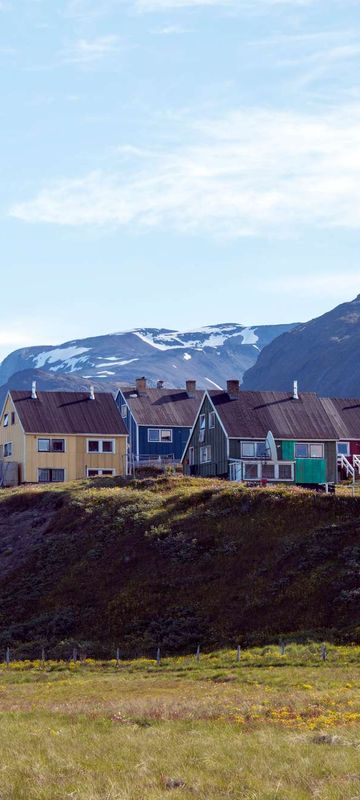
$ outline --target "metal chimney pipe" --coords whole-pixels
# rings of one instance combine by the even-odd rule
[[[89,399],[94,400],[95,400],[95,389],[93,385],[91,385],[90,388],[89,395]]]
[[[36,392],[37,386],[36,381],[33,381],[32,383],[31,398],[34,400],[38,399],[37,398],[37,390]]]
[[[299,400],[298,385],[298,381],[296,380],[294,380],[293,385],[293,399],[298,400]]]

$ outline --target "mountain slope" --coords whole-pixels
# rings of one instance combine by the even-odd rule
[[[0,648],[38,657],[43,644],[48,654],[69,656],[71,641],[85,644],[88,655],[111,653],[120,645],[123,656],[150,653],[160,644],[166,653],[188,650],[200,642],[204,648],[240,643],[267,642],[280,636],[305,632],[344,641],[359,639],[359,516],[360,498],[335,497],[285,489],[259,491],[217,481],[164,477],[129,483],[108,479],[56,487],[36,487],[0,492]]]
[[[289,332],[283,334],[264,348],[255,365],[244,374],[243,389],[253,389],[290,390],[294,378],[299,381],[300,391],[314,391],[326,396],[336,395],[342,397],[353,397],[360,396],[360,362],[357,356],[360,346],[360,294],[354,301],[342,304],[320,317],[298,326]]]
[[[244,327],[236,323],[228,323],[186,332],[171,331],[164,329],[143,329],[71,341],[55,346],[24,348],[11,353],[0,365],[0,386],[10,385],[18,389],[26,371],[26,380],[32,373],[39,381],[39,386],[43,389],[59,387],[65,374],[69,385],[79,385],[79,377],[91,383],[102,383],[110,389],[121,383],[133,382],[135,378],[145,374],[151,383],[163,379],[169,386],[184,386],[187,378],[196,378],[200,387],[223,386],[230,375],[241,377],[255,362],[262,348],[280,334],[295,326],[289,325]]]

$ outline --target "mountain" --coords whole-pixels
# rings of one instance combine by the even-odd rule
[[[255,365],[245,373],[242,389],[289,390],[292,386],[293,379],[298,379],[300,391],[314,391],[325,396],[353,397],[360,396],[360,363],[358,356],[360,345],[360,295],[351,302],[344,303],[327,313],[287,332],[271,342],[261,353]]]
[[[166,329],[146,328],[66,342],[56,346],[29,347],[18,350],[6,357],[0,366],[0,384],[5,392],[6,387],[23,388],[25,382],[28,387],[32,379],[37,379],[41,389],[84,387],[92,383],[99,388],[114,389],[120,384],[133,382],[135,378],[145,374],[151,384],[161,379],[170,387],[184,386],[186,379],[196,378],[200,387],[223,386],[230,376],[241,377],[254,364],[261,350],[277,336],[291,329],[295,325],[281,325],[245,327],[236,323],[226,323],[184,332]]]

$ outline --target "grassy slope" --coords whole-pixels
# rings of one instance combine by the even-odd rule
[[[360,498],[325,496],[285,489],[251,490],[227,483],[178,478],[147,479],[122,488],[113,481],[3,491],[0,495],[0,647],[28,644],[28,652],[36,653],[44,642],[51,653],[60,655],[62,640],[82,642],[89,653],[105,653],[119,644],[123,652],[133,655],[152,652],[159,643],[166,652],[187,651],[199,642],[205,647],[221,646],[228,643],[266,641],[281,635],[304,632],[345,640],[360,640],[360,517]],[[69,643],[62,649],[69,653]]]

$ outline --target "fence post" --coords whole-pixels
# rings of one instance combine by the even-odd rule
[[[200,660],[200,645],[197,646],[196,655],[196,661],[199,662]]]
[[[238,644],[237,649],[236,661],[239,663],[241,658],[241,646],[239,645]]]
[[[41,660],[41,664],[44,669],[45,663],[45,651],[44,647],[42,647]]]
[[[10,661],[10,649],[8,646],[6,649],[6,657],[5,657],[7,668],[9,667]]]
[[[116,651],[116,666],[119,667],[120,659],[120,651],[119,646]]]
[[[280,654],[283,655],[285,655],[285,642],[282,640],[280,640],[279,645]]]
[[[156,658],[157,666],[160,666],[161,664],[161,654],[160,647],[158,647],[157,652]]]
[[[75,647],[73,650],[73,659],[72,659],[75,664],[77,661],[77,650]]]
[[[321,657],[322,661],[326,661],[327,657],[327,650],[326,645],[324,642],[321,647]]]

